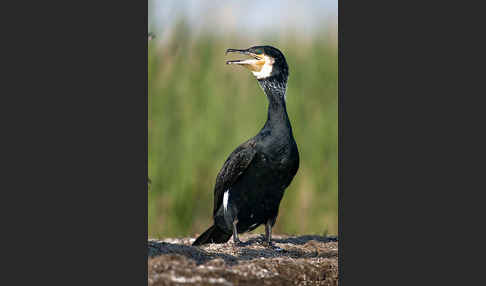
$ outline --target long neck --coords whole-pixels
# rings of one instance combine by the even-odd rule
[[[286,79],[281,79],[272,77],[272,78],[263,79],[258,81],[263,90],[267,97],[269,102],[268,109],[268,116],[267,121],[265,125],[267,127],[271,127],[283,125],[283,126],[288,128],[291,133],[291,128],[289,119],[287,114],[286,107],[285,97],[286,89]]]

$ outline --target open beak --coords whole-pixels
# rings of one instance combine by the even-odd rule
[[[259,55],[252,53],[247,50],[233,49],[227,49],[226,54],[231,53],[238,53],[247,55],[253,58],[249,59],[237,60],[232,60],[225,62],[228,64],[232,64],[241,65],[247,68],[252,71],[259,72],[262,68],[265,63],[265,58],[263,55]]]

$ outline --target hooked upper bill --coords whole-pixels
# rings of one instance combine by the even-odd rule
[[[241,65],[247,68],[259,79],[265,78],[270,76],[272,70],[272,66],[274,62],[274,59],[268,56],[263,53],[262,54],[258,54],[251,52],[247,49],[248,50],[234,49],[227,49],[226,54],[231,53],[238,53],[250,56],[251,58],[247,59],[237,60],[230,60],[225,63],[232,64]]]

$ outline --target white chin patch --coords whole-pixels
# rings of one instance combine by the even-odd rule
[[[257,79],[263,79],[268,77],[271,75],[273,67],[274,59],[270,57],[266,56],[264,56],[265,60],[265,62],[260,71],[252,71],[252,72]]]

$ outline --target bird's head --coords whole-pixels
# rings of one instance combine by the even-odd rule
[[[289,74],[287,63],[284,56],[280,50],[270,46],[256,46],[246,49],[228,49],[226,53],[234,52],[250,56],[252,58],[240,60],[232,60],[225,62],[228,64],[232,64],[241,65],[249,69],[258,80],[263,80],[273,78],[286,82]]]

